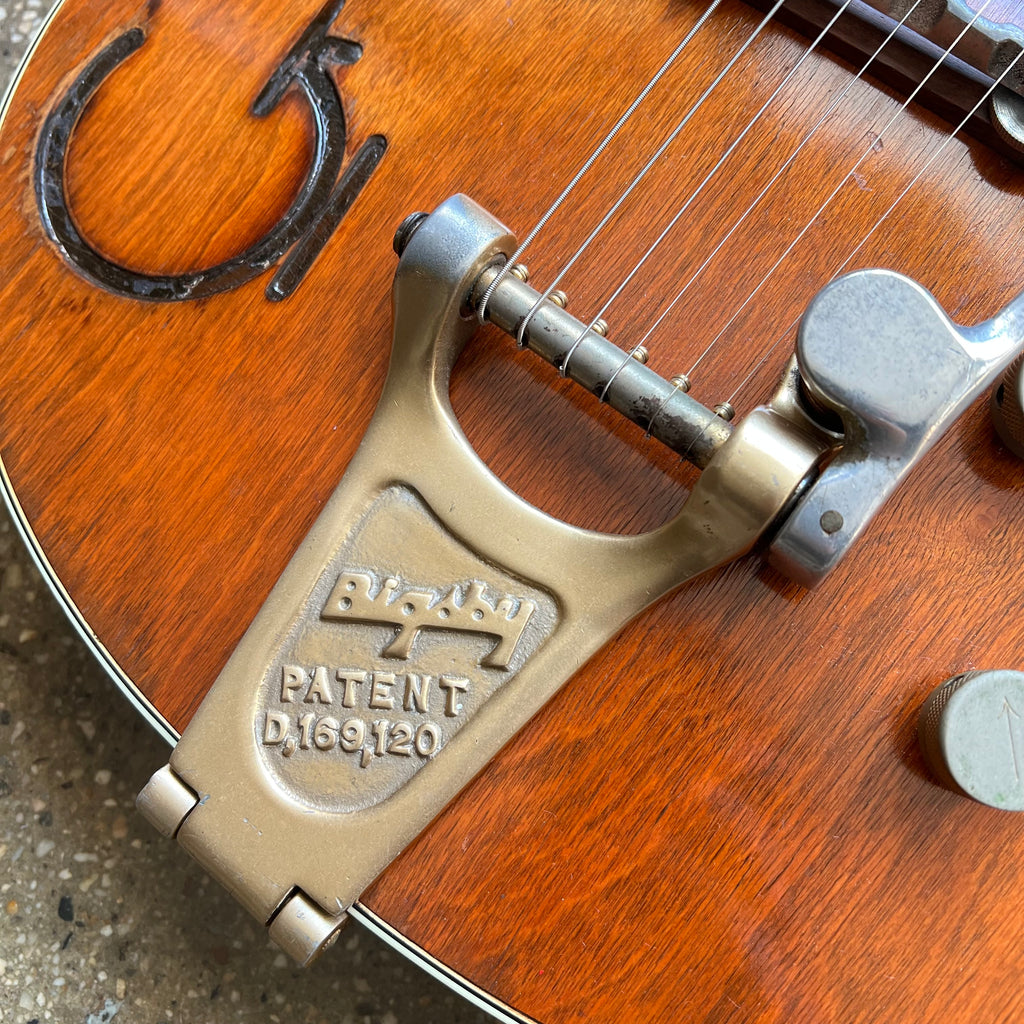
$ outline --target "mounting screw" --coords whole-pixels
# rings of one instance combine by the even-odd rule
[[[828,510],[821,515],[819,522],[822,531],[828,535],[832,535],[838,532],[843,528],[844,522],[843,516],[837,510]]]
[[[405,218],[396,231],[393,241],[393,247],[396,254],[401,257],[414,234],[430,214],[421,211],[412,214]]]

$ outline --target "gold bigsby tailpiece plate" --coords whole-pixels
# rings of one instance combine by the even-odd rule
[[[404,250],[394,285],[395,327],[393,355],[381,402],[346,475],[222,672],[164,768],[141,793],[139,807],[164,833],[174,836],[259,919],[295,958],[306,963],[332,939],[352,902],[593,652],[645,606],[686,579],[749,551],[800,488],[823,448],[778,407],[757,408],[739,424],[710,461],[678,517],[653,533],[627,537],[586,532],[552,519],[511,493],[474,454],[455,418],[448,397],[449,372],[473,325],[463,315],[475,282],[516,246],[506,229],[465,197],[454,197],[421,223]]]

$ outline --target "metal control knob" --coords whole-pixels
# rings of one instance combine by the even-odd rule
[[[951,678],[932,693],[922,708],[918,731],[922,752],[936,780],[950,789],[992,807],[1005,810],[1024,810],[1024,672],[1003,670],[969,672]]]
[[[1015,360],[1006,371],[1002,380],[992,393],[991,409],[995,427],[1001,439],[1008,449],[1020,458],[1024,459],[1024,396],[1022,392],[1024,361],[1024,354]]]
[[[989,102],[990,121],[1003,142],[1019,152],[1024,152],[1024,99],[1008,88],[999,85],[994,91]]]

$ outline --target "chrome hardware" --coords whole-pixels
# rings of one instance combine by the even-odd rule
[[[859,272],[833,282],[814,299],[802,320],[797,345],[798,372],[811,405],[842,425],[842,446],[790,512],[771,544],[770,559],[778,568],[805,586],[814,586],[837,564],[901,481],[973,400],[994,382],[1024,345],[1024,295],[992,320],[970,329],[956,326],[921,285],[892,272],[876,270]]]
[[[991,411],[995,428],[1005,446],[1019,458],[1024,459],[1024,372],[1024,356],[1019,356],[1006,371],[1002,379],[993,391],[991,402]]]
[[[994,91],[989,104],[990,119],[1003,141],[1020,153],[1024,153],[1024,98],[1000,86]]]

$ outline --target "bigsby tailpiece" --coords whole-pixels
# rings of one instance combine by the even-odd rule
[[[473,326],[463,314],[492,286],[486,316],[514,334],[540,297],[520,276],[500,270],[516,243],[507,230],[473,202],[458,195],[400,230],[392,359],[380,403],[348,471],[189,725],[166,766],[155,774],[137,801],[146,818],[178,841],[243,903],[298,962],[309,962],[333,939],[358,896],[588,657],[643,608],[684,581],[763,545],[774,563],[806,585],[818,581],[835,565],[893,489],[973,397],[994,380],[1024,344],[1024,303],[1020,299],[992,322],[967,330],[954,326],[924,289],[900,276],[876,270],[833,282],[813,301],[803,321],[796,353],[773,400],[732,425],[626,354],[551,301],[541,302],[522,340],[704,470],[681,512],[663,528],[640,536],[601,535],[566,525],[535,509],[506,488],[473,452],[455,418],[447,395],[451,369]]]

